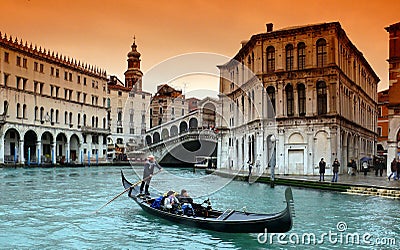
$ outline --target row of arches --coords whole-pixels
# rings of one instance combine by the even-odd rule
[[[167,128],[162,128],[161,130],[161,134],[158,130],[151,135],[147,135],[146,138],[146,144],[149,145],[157,143],[179,135],[189,131],[189,130],[193,130],[198,129],[198,121],[195,117],[191,117],[193,118],[190,118],[188,123],[185,121],[181,121],[179,124],[179,129],[177,125],[172,125],[169,129]]]

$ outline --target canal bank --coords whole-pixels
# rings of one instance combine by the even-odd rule
[[[0,164],[0,168],[16,168],[20,167],[29,168],[34,168],[38,167],[40,168],[67,167],[93,167],[114,166],[121,166],[142,165],[145,163],[141,162],[120,161],[116,161],[118,162],[101,162],[97,163],[95,162],[90,164],[86,163],[80,163],[56,164],[48,163],[36,164],[32,164],[10,163],[2,163]]]
[[[331,182],[332,176],[326,176],[324,181],[319,182],[319,176],[282,175],[275,175],[274,185],[281,185],[324,190],[335,191],[345,193],[360,195],[365,195],[380,196],[400,200],[400,181],[394,181],[393,178],[390,182],[384,173],[382,177],[373,175],[375,173],[369,173],[366,175],[360,172],[357,176],[352,176],[345,174],[339,175],[338,182]],[[222,177],[231,178],[240,181],[248,181],[248,172],[242,171],[238,172],[226,169],[206,169],[206,174],[215,174]],[[271,184],[270,176],[262,175],[255,181],[261,183]]]

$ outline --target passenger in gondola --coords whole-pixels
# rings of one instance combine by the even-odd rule
[[[180,204],[179,205],[179,201],[175,195],[175,192],[173,191],[168,191],[168,192],[164,200],[164,209],[172,213],[176,213],[177,210]]]
[[[185,215],[191,215],[191,216],[195,215],[193,207],[193,199],[189,196],[187,191],[184,188],[183,190],[182,188],[181,193],[178,197],[179,202],[181,203],[182,213]]]

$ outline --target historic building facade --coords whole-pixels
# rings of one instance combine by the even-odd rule
[[[389,93],[389,90],[384,90],[379,92],[378,93],[378,125],[377,129],[378,139],[377,150],[377,154],[381,156],[386,156],[387,154],[387,146],[389,127],[388,128],[389,123],[388,116]]]
[[[110,132],[107,116],[107,81],[106,72],[92,66],[87,65],[37,46],[33,46],[0,34],[0,100],[0,163],[12,162],[37,164],[46,163],[79,163],[87,161],[90,156],[94,160],[105,156],[107,147],[106,138]]]
[[[339,23],[333,22],[289,28],[273,31],[273,24],[267,24],[267,32],[253,35],[249,41],[242,43],[242,47],[232,60],[220,66],[220,104],[217,111],[222,115],[217,122],[220,137],[218,143],[218,167],[241,168],[249,161],[269,172],[268,164],[274,164],[276,173],[285,174],[313,175],[318,173],[318,163],[322,157],[327,163],[327,174],[331,173],[331,164],[337,157],[341,163],[340,172],[345,172],[347,168],[346,163],[351,159],[357,160],[364,156],[374,156],[377,136],[376,130],[377,116],[377,86],[379,79],[362,54],[349,39]]]
[[[189,106],[187,101],[181,90],[177,90],[167,84],[162,84],[157,87],[157,92],[151,100],[150,107],[150,128],[154,127],[183,116],[188,114],[188,110]]]
[[[389,26],[385,28],[389,35],[389,80],[388,101],[387,105],[388,113],[388,124],[387,153],[387,163],[388,173],[390,173],[390,163],[394,158],[399,159],[400,147],[400,79],[400,23],[396,23]]]
[[[127,69],[125,73],[125,82],[120,81],[116,76],[110,76],[108,84],[108,93],[109,97],[108,101],[110,106],[109,112],[109,116],[111,127],[111,134],[108,138],[108,157],[113,159],[126,153],[132,152],[144,147],[144,133],[149,127],[149,107],[151,98],[151,94],[142,90],[142,78],[143,74],[140,69],[140,58],[141,54],[137,51],[137,46],[134,40],[130,51],[127,56]]]

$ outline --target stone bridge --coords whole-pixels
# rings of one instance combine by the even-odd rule
[[[209,124],[204,124],[203,115],[199,110],[195,110],[187,115],[152,128],[146,132],[145,138],[146,146],[143,150],[154,155],[160,164],[168,165],[193,166],[196,160],[196,156],[216,156],[217,146],[217,134],[214,130],[212,125],[210,128]]]

